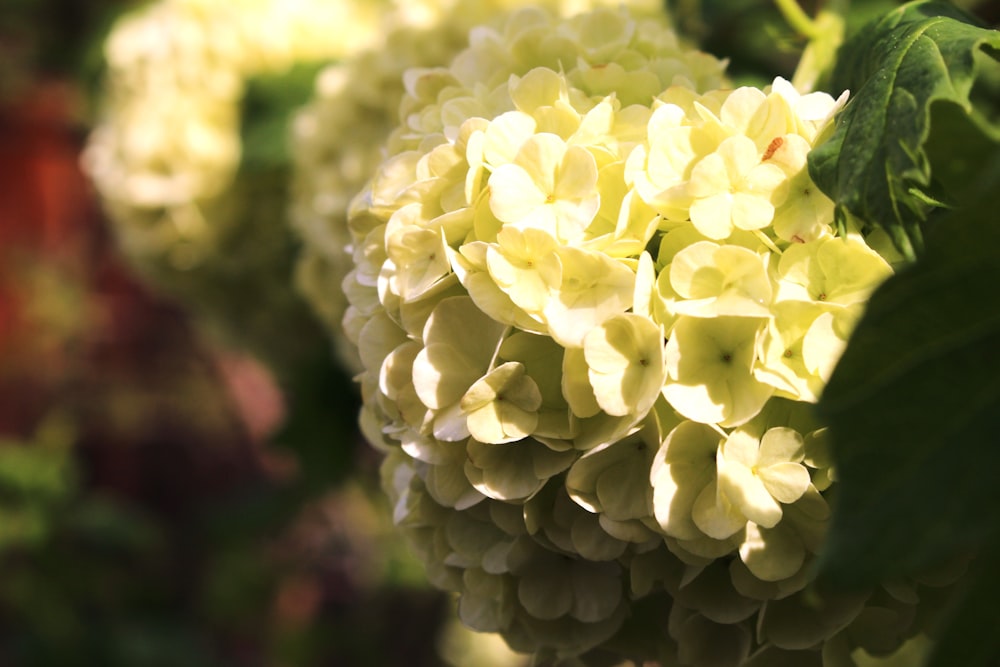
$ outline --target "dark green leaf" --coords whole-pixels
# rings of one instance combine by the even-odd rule
[[[981,555],[973,570],[964,579],[965,584],[957,601],[948,613],[927,667],[995,667],[1000,661],[1000,636],[995,631],[996,607],[1000,592],[1000,570],[996,566],[997,558],[1000,554],[995,545],[992,550]]]
[[[925,148],[935,129],[930,122],[933,105],[956,104],[996,142],[1000,140],[1000,128],[993,127],[975,108],[970,96],[984,60],[996,59],[1000,45],[1000,33],[971,24],[972,19],[950,4],[939,2],[913,2],[896,9],[859,32],[843,48],[832,82],[833,91],[851,90],[851,100],[840,115],[830,139],[810,153],[809,168],[815,183],[836,202],[838,224],[843,227],[849,214],[868,224],[884,228],[904,255],[913,258],[922,247],[920,225],[941,198]]]
[[[818,411],[829,425],[839,483],[830,534],[820,564],[820,576],[842,585],[863,585],[917,571],[976,548],[1000,532],[1000,433],[995,424],[1000,411],[1000,226],[993,202],[1000,179],[1000,156],[981,166],[970,203],[929,231],[926,253],[918,262],[887,281],[874,295],[821,399]]]

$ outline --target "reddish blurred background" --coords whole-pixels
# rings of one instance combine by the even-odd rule
[[[325,371],[291,400],[254,358],[207,343],[180,309],[139,285],[119,256],[79,162],[100,70],[99,45],[106,27],[129,2],[3,0],[0,10],[0,572],[0,665],[445,665],[436,646],[449,602],[423,585],[418,569],[392,535],[377,488],[377,459],[360,441],[353,424],[358,401],[348,379]]]

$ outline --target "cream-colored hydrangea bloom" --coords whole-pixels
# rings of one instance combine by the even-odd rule
[[[286,76],[296,67],[313,67],[343,57],[371,43],[376,33],[378,2],[328,2],[324,0],[158,0],[124,15],[112,28],[104,47],[107,68],[101,114],[84,154],[84,164],[99,191],[121,249],[134,265],[157,285],[213,322],[229,337],[284,357],[268,339],[279,338],[282,328],[309,326],[308,315],[290,287],[295,242],[285,223],[289,161],[283,149],[287,85],[275,84],[252,101],[259,107],[245,108],[248,86],[255,79]],[[241,126],[245,114],[256,114],[267,143],[264,164],[245,164],[244,155],[247,127]]]
[[[399,107],[404,96],[418,95],[415,77],[403,80],[407,69],[444,67],[469,44],[471,29],[483,25],[496,25],[507,13],[528,5],[539,5],[556,14],[567,16],[596,7],[626,5],[638,15],[661,15],[663,5],[657,0],[422,0],[409,2],[395,1],[380,19],[380,33],[372,45],[320,72],[311,101],[297,112],[290,131],[295,169],[290,216],[295,229],[306,241],[298,269],[298,287],[338,341],[345,304],[337,296],[340,284],[351,267],[345,248],[350,242],[347,217],[350,201],[359,193],[385,158],[384,146],[392,130],[410,121]],[[409,253],[421,252],[416,245],[429,249],[435,239],[424,234],[421,242],[411,235],[398,238],[393,248]],[[452,101],[445,113],[463,119],[473,113],[470,99]],[[652,77],[651,95],[660,91],[658,79]],[[486,63],[492,77],[503,69]],[[486,47],[476,52],[486,57]],[[349,361],[351,352],[341,350]],[[602,35],[593,35],[595,44]]]
[[[892,270],[859,233],[835,236],[831,210],[805,172],[805,156],[842,101],[822,93],[800,96],[780,77],[764,89],[724,87],[721,62],[682,45],[664,17],[639,19],[623,9],[598,9],[561,20],[536,6],[470,32],[469,45],[448,66],[407,69],[399,119],[379,168],[349,208],[353,268],[343,283],[350,303],[343,322],[362,359],[363,424],[367,436],[388,455],[383,470],[398,524],[410,535],[436,584],[460,594],[459,614],[470,627],[501,633],[513,647],[548,660],[612,648],[625,636],[634,655],[689,667],[820,663],[831,650],[889,652],[924,629],[913,612],[921,596],[917,583],[824,600],[807,613],[809,568],[822,544],[835,477],[809,409],[837,360],[866,297]],[[888,607],[899,625],[874,628]]]

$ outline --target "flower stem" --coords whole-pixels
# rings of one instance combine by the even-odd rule
[[[844,39],[846,27],[846,16],[850,0],[828,0],[814,19],[810,19],[812,34],[804,33],[810,40],[802,55],[792,80],[794,87],[802,93],[811,92],[829,76],[834,66],[837,52]],[[780,4],[785,0],[776,0]]]
[[[818,27],[816,23],[802,8],[796,0],[775,0],[777,7],[782,14],[789,25],[796,31],[812,40],[818,37]]]

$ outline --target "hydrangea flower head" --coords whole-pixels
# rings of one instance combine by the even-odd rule
[[[421,0],[417,2],[394,2],[380,17],[381,30],[369,46],[324,69],[318,78],[312,100],[297,112],[291,130],[291,144],[294,169],[290,215],[294,229],[306,241],[297,268],[298,288],[338,341],[345,304],[338,296],[340,283],[351,268],[351,258],[343,251],[350,241],[347,219],[351,201],[385,159],[384,146],[392,133],[400,141],[410,123],[462,121],[477,114],[488,115],[488,101],[462,94],[428,110],[425,97],[438,94],[440,86],[450,85],[459,72],[470,89],[484,89],[487,80],[529,70],[535,56],[529,46],[532,35],[559,49],[565,40],[543,34],[550,23],[546,15],[524,10],[518,14],[525,65],[509,62],[514,56],[494,30],[477,28],[484,25],[499,26],[506,14],[534,4],[563,17],[600,6],[617,7],[618,0]],[[473,137],[474,151],[511,151],[504,132],[532,132],[523,123],[535,121],[520,113],[490,127],[489,137]],[[396,236],[392,246],[396,264],[420,263],[415,256],[404,261],[404,254],[415,253],[447,263],[445,256],[432,250],[439,238],[430,234]],[[590,41],[597,50],[605,40],[622,39],[623,19],[618,15],[601,14],[604,24],[596,20],[584,29],[595,32]],[[515,99],[534,107],[533,95],[546,95],[548,84],[560,85],[559,80],[541,74],[521,84]],[[628,0],[630,11],[644,16],[663,13],[657,0]],[[635,71],[649,82],[649,96],[659,91],[659,81],[650,73]],[[403,283],[419,289],[420,277],[408,270]],[[471,187],[484,170],[469,169],[466,186]],[[541,207],[539,211],[562,209],[569,215],[569,199],[556,207]],[[350,349],[340,350],[344,359],[357,366]],[[570,182],[562,178],[564,195],[569,196]],[[477,49],[465,51],[471,39],[479,44]],[[458,56],[462,59],[448,70],[443,68]],[[610,90],[617,82],[608,80],[601,84]],[[602,70],[593,70],[590,77],[603,77]],[[560,115],[554,110],[549,117],[557,123]],[[433,279],[433,273],[423,273],[427,281]]]
[[[414,541],[435,584],[460,593],[459,613],[472,628],[500,632],[515,649],[561,658],[609,648],[622,636],[644,636],[639,657],[668,656],[679,666],[815,664],[832,651],[889,651],[924,629],[916,621],[893,628],[891,642],[874,647],[859,629],[882,604],[911,611],[919,599],[916,582],[890,604],[886,590],[825,600],[806,614],[808,568],[822,544],[833,472],[809,409],[836,362],[867,294],[892,270],[859,233],[836,237],[831,209],[805,172],[805,156],[843,100],[820,93],[802,96],[780,77],[764,90],[724,87],[722,62],[683,46],[663,18],[637,19],[622,9],[598,9],[562,20],[536,8],[513,13],[501,24],[478,28],[450,66],[409,70],[399,120],[380,168],[352,204],[349,222],[354,267],[343,282],[350,301],[343,324],[362,351],[363,424],[370,439],[387,453],[383,471],[398,522]],[[652,631],[639,629],[650,614],[664,621]]]

